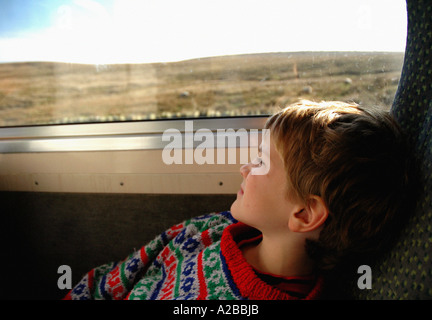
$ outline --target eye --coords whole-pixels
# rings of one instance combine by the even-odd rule
[[[264,164],[264,163],[261,157],[256,157],[252,162],[253,165],[258,167],[259,166],[265,165]]]

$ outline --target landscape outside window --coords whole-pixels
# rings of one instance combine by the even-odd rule
[[[271,114],[278,108],[302,99],[351,101],[368,106],[376,106],[389,109],[396,91],[403,62],[406,32],[405,1],[384,0],[364,1],[233,1],[180,1],[94,1],[86,0],[64,1],[17,1],[8,0],[0,2],[0,127],[52,124],[90,123],[182,118],[220,117]]]

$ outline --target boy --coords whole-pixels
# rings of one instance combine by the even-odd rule
[[[271,117],[265,126],[270,130],[270,154],[262,154],[252,163],[242,166],[240,170],[243,180],[230,212],[212,214],[191,219],[172,227],[123,261],[104,265],[90,271],[67,295],[65,299],[254,299],[321,299],[324,288],[324,277],[329,271],[360,259],[362,264],[371,262],[368,258],[378,256],[394,242],[397,231],[401,229],[409,212],[410,166],[402,135],[396,124],[387,113],[365,111],[357,106],[339,102],[315,103],[305,101],[284,109]],[[270,166],[266,175],[254,174],[254,168]]]

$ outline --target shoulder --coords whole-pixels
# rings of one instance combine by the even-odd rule
[[[219,241],[225,228],[232,224],[237,222],[232,216],[228,210],[223,212],[217,212],[204,215],[192,218],[182,223],[182,229],[177,235],[174,240],[175,243],[183,242],[188,238],[194,238],[199,237],[205,242],[206,239],[211,243]]]
[[[207,214],[192,218],[184,222],[185,226],[192,225],[196,227],[201,231],[218,226],[219,225],[226,226],[237,222],[232,216],[229,211],[225,211],[221,212],[216,212]]]

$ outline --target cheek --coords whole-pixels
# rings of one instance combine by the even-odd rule
[[[256,202],[259,197],[259,192],[256,192],[254,185],[250,183],[246,183],[245,188],[245,192],[241,195],[237,195],[236,200],[232,203],[230,211],[236,219],[241,221],[248,216],[253,215],[256,208],[259,207],[259,203]]]
[[[241,200],[242,200],[242,206],[246,209],[252,211],[250,212],[262,211],[262,209],[268,205],[269,196],[266,189],[262,187],[259,181],[254,180],[247,184],[246,185],[246,189]]]

